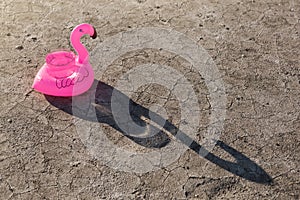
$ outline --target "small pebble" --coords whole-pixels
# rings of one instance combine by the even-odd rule
[[[10,36],[11,36],[11,33],[8,33],[5,35]]]
[[[12,123],[12,119],[8,119],[7,121],[8,123]]]
[[[74,161],[76,162],[72,162],[69,164],[73,167],[77,167],[82,163],[79,161]]]
[[[21,50],[25,48],[21,45],[19,45],[15,47],[17,50]]]

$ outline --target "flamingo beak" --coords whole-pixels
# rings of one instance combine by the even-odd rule
[[[93,26],[94,31],[93,35],[90,37],[93,39],[97,38],[97,33],[95,28]]]

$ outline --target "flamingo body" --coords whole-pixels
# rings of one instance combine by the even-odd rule
[[[80,43],[80,39],[84,34],[88,34],[95,39],[96,33],[94,29],[91,25],[87,24],[81,24],[74,28],[74,30],[72,31],[70,39],[72,44],[78,55],[76,55],[72,52],[64,51],[60,51],[51,53],[46,56],[46,62],[39,71],[36,76],[33,83],[32,87],[36,90],[40,92],[48,95],[57,96],[74,96],[79,95],[87,91],[91,86],[94,80],[94,73],[92,68],[89,62],[89,56],[87,51],[85,47]]]

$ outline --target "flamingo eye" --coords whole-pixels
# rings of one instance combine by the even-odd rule
[[[83,32],[83,30],[81,29],[78,30],[81,32]]]

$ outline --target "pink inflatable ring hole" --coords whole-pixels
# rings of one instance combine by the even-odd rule
[[[47,65],[53,67],[70,66],[75,65],[75,57],[76,57],[74,53],[73,52],[61,51],[57,51],[59,52],[54,52],[47,55],[46,57],[46,61]]]

